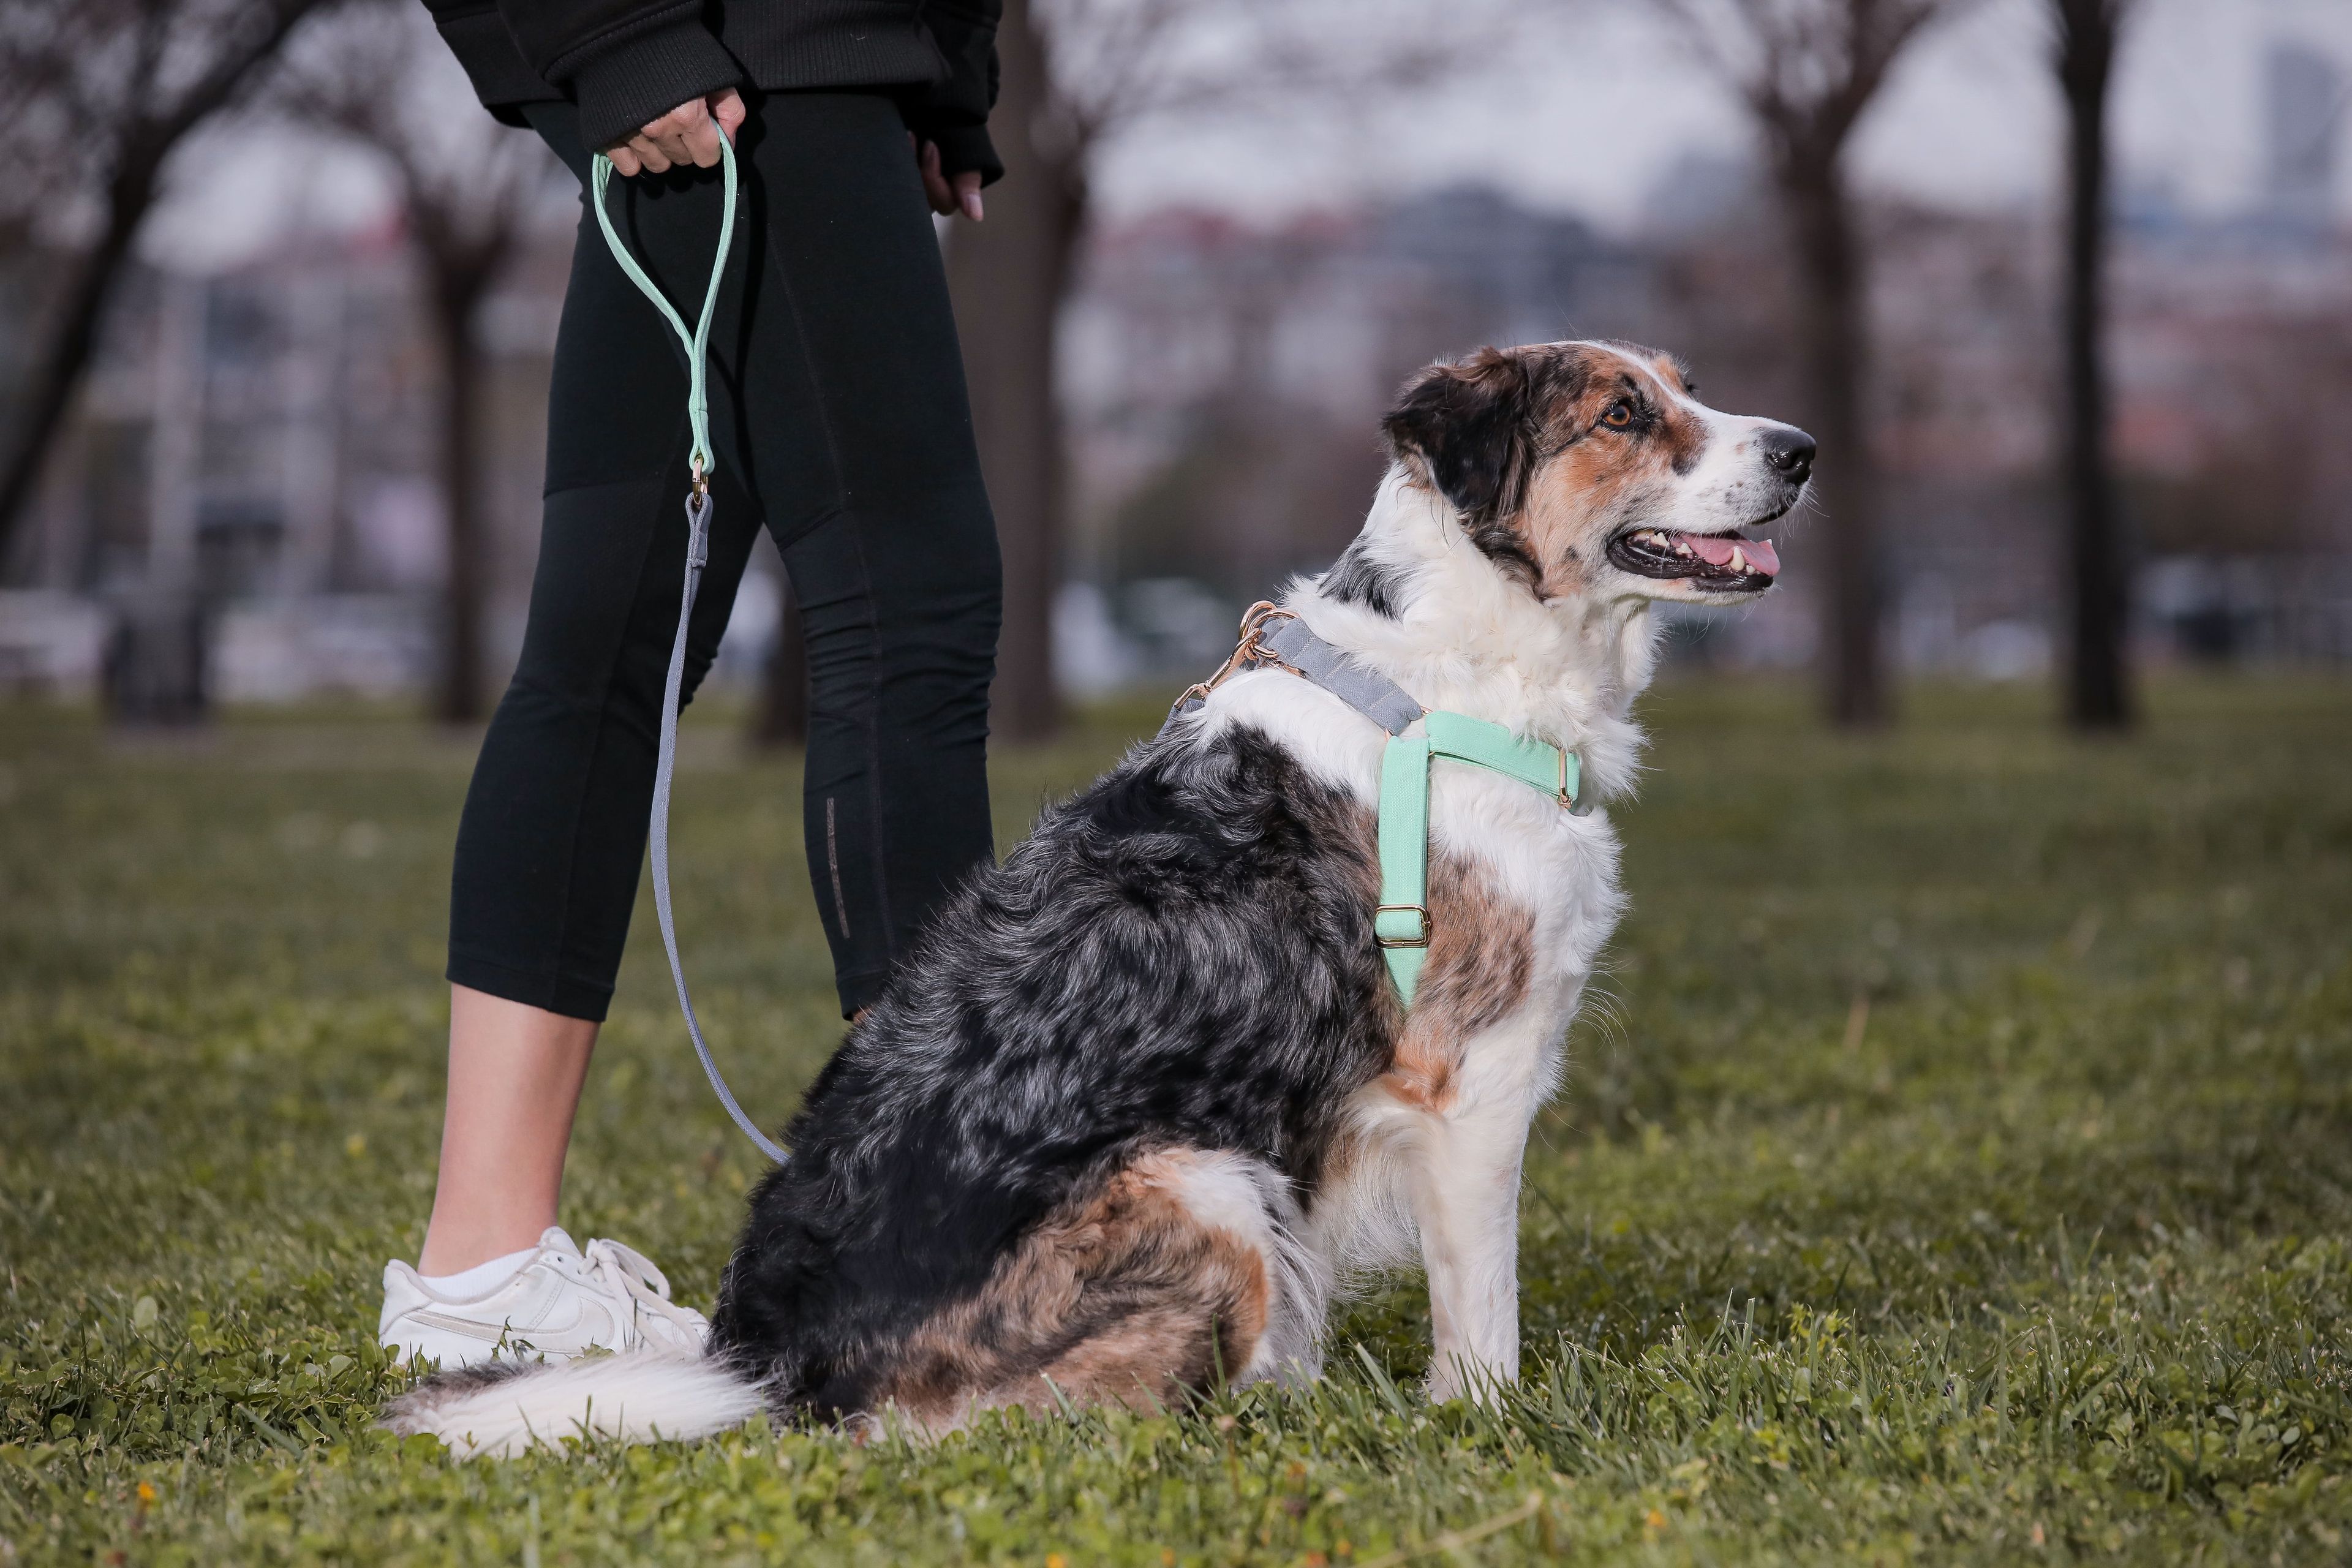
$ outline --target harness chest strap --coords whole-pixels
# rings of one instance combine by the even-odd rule
[[[1518,738],[1503,726],[1446,710],[1428,711],[1421,736],[1392,735],[1384,748],[1379,790],[1378,849],[1382,882],[1374,918],[1374,938],[1403,1002],[1412,1004],[1432,935],[1427,893],[1430,770],[1433,759],[1441,757],[1477,765],[1507,775],[1553,796],[1563,809],[1590,810],[1578,800],[1580,769],[1577,754],[1545,742]]]
[[[1374,916],[1375,941],[1403,1001],[1412,1003],[1432,934],[1426,891],[1431,762],[1440,757],[1486,767],[1551,795],[1574,816],[1589,815],[1594,804],[1580,795],[1580,761],[1577,754],[1542,742],[1519,739],[1501,725],[1446,710],[1429,711],[1389,678],[1356,661],[1308,628],[1302,618],[1263,602],[1244,617],[1242,642],[1223,670],[1179,699],[1160,733],[1202,705],[1208,692],[1238,669],[1266,661],[1298,675],[1336,696],[1388,732],[1379,786],[1378,847],[1382,883]],[[1421,723],[1422,735],[1403,733]]]

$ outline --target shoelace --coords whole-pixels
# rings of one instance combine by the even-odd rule
[[[641,1321],[648,1315],[667,1323],[682,1337],[685,1346],[699,1347],[707,1326],[702,1316],[672,1301],[667,1279],[649,1258],[625,1245],[605,1238],[590,1239],[584,1252],[591,1277],[635,1305]]]

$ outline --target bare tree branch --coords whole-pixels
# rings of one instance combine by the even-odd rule
[[[391,11],[361,1],[331,17],[289,63],[273,89],[272,106],[286,116],[321,127],[374,153],[393,173],[426,289],[431,325],[442,363],[441,480],[446,536],[442,654],[436,711],[446,722],[466,722],[480,717],[484,698],[481,634],[490,541],[481,508],[485,359],[477,329],[479,310],[544,202],[567,184],[560,166],[536,137],[500,126],[479,111],[417,6]]]
[[[1832,158],[1843,146],[1902,51],[1927,26],[1961,8],[1969,0],[1658,0],[1662,8],[1677,20],[1688,46],[1709,68],[1741,94],[1779,157]]]
[[[193,130],[233,102],[320,0],[12,0],[0,10],[0,141],[10,147],[17,165],[49,173],[28,181],[23,195],[35,210],[92,195],[100,209],[97,236],[77,256],[56,317],[35,363],[0,468],[0,555],[4,555],[93,350],[104,307],[138,231],[161,193],[165,162]]]
[[[1458,7],[1443,29],[1432,29],[1423,5],[1320,0],[1044,0],[1035,9],[1052,79],[1046,127],[1081,151],[1154,120],[1213,112],[1276,115],[1306,106],[1421,87],[1490,57],[1518,24],[1504,5]]]
[[[1059,316],[1089,217],[1091,165],[1108,142],[1160,121],[1205,113],[1273,118],[1307,109],[1328,113],[1353,98],[1411,90],[1490,53],[1506,30],[1506,0],[1455,7],[1441,31],[1431,26],[1425,0],[1008,0],[998,40],[1004,89],[991,127],[1007,164],[1007,179],[990,195],[987,223],[956,230],[948,261],[982,456],[1005,557],[1005,616],[991,714],[996,733],[1030,739],[1051,731],[1058,713],[1052,672],[1052,602],[1060,579],[1065,485],[1055,347]]]
[[[1844,172],[1845,147],[1903,50],[1930,24],[1960,9],[1970,0],[1658,0],[1696,54],[1742,96],[1757,125],[1799,264],[1801,284],[1795,348],[1810,389],[1807,418],[1821,444],[1829,557],[1822,620],[1831,716],[1839,723],[1864,726],[1884,722],[1890,707],[1880,634],[1885,584],[1875,519],[1875,476],[1864,400],[1871,353],[1863,249]]]

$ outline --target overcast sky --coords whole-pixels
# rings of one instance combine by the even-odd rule
[[[1124,213],[1171,199],[1263,211],[1465,177],[1490,179],[1542,204],[1576,209],[1612,226],[1633,221],[1656,181],[1689,152],[1736,156],[1750,143],[1739,110],[1643,0],[1587,0],[1517,58],[1402,112],[1368,111],[1321,130],[1300,125],[1179,135],[1148,128],[1115,150],[1101,183],[1106,205]],[[2162,180],[2200,210],[2235,210],[2253,199],[2261,179],[2263,60],[2273,38],[2297,39],[2334,58],[2352,78],[2352,0],[2143,0],[2119,63],[2113,129],[2126,178]],[[1973,205],[2041,200],[2052,191],[2063,124],[2047,60],[2046,0],[1988,0],[1919,42],[1900,65],[1856,143],[1864,179],[1937,201]],[[2339,189],[2352,182],[2352,154],[2339,158]]]
[[[1483,178],[1542,205],[1577,211],[1613,229],[1633,226],[1660,179],[1685,156],[1740,157],[1750,142],[1737,107],[1658,21],[1647,0],[1581,0],[1493,67],[1409,100],[1274,119],[1146,123],[1110,146],[1095,183],[1103,213],[1116,219],[1173,202],[1266,217],[1304,206],[1336,206],[1445,181]],[[2260,195],[2263,61],[2274,40],[2295,39],[2332,58],[2352,80],[2352,0],[2142,0],[2118,69],[2114,134],[2126,180],[2163,184],[2196,210],[2242,211]],[[2046,60],[2045,0],[1980,0],[1973,10],[1924,39],[1900,67],[1856,143],[1857,167],[1864,182],[1950,205],[2014,205],[2049,199],[2062,130]],[[362,163],[286,137],[216,136],[193,162],[149,237],[151,254],[214,266],[246,257],[292,225],[363,223],[383,213],[385,193]],[[2352,123],[2338,125],[2338,210],[2352,213]],[[461,79],[446,85],[455,112],[466,112]]]

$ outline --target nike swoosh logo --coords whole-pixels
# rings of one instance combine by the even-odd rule
[[[507,1336],[507,1328],[505,1324],[490,1325],[476,1321],[457,1318],[432,1311],[421,1310],[407,1314],[407,1321],[425,1326],[488,1342],[494,1342]]]
[[[559,1330],[541,1325],[527,1331],[527,1343],[542,1353],[575,1355],[597,1345],[614,1350],[622,1349],[612,1316],[602,1304],[580,1299],[572,1321]]]
[[[407,1315],[410,1321],[488,1343],[507,1340],[513,1347],[554,1355],[577,1355],[594,1346],[620,1349],[611,1316],[601,1305],[581,1300],[571,1323],[557,1331],[536,1327],[526,1333],[516,1331],[505,1321],[495,1324],[428,1310],[417,1310]]]

